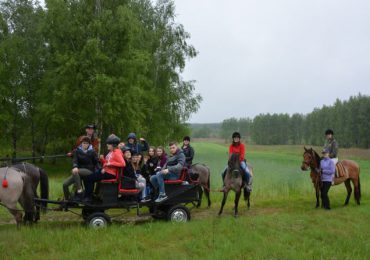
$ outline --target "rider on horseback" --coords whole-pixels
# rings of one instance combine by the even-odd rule
[[[338,163],[338,156],[337,158],[338,152],[338,145],[335,139],[334,138],[334,133],[332,129],[327,129],[325,132],[326,139],[326,143],[324,145],[324,149],[329,151],[329,157],[331,158],[335,165]]]
[[[239,156],[241,167],[245,173],[245,177],[244,180],[247,185],[246,184],[246,189],[250,192],[252,189],[252,182],[253,178],[250,172],[245,159],[245,146],[244,144],[240,142],[241,136],[239,132],[234,132],[232,135],[233,142],[232,143],[229,147],[229,159],[232,153],[233,154],[239,154]],[[226,168],[225,170],[222,174],[222,176],[223,180],[224,180],[226,172]]]

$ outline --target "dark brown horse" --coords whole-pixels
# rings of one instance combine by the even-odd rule
[[[204,191],[208,201],[208,209],[211,205],[210,194],[210,175],[211,175],[209,167],[204,164],[199,163],[191,165],[191,169],[192,173],[197,174],[198,176],[197,180],[199,183],[201,187],[199,193],[199,200],[197,205],[195,206],[200,207],[201,205],[203,194]]]
[[[0,179],[2,182],[2,186],[0,183],[0,201],[9,211],[14,217],[18,225],[21,223],[22,217],[22,213],[17,207],[17,202],[19,202],[22,207],[25,214],[23,219],[25,223],[30,223],[37,222],[40,217],[40,207],[35,205],[34,198],[38,198],[37,187],[40,182],[41,198],[48,199],[48,177],[42,169],[28,163],[21,163],[7,167],[0,168]]]
[[[359,165],[355,162],[350,160],[343,160],[341,162],[345,169],[348,173],[348,178],[344,177],[334,178],[334,185],[340,184],[344,182],[347,190],[347,196],[344,205],[348,205],[350,197],[352,192],[351,180],[354,186],[354,196],[356,201],[359,206],[360,202],[361,195],[360,180],[360,169]],[[320,165],[321,157],[312,148],[308,149],[304,147],[305,151],[303,155],[303,159],[301,169],[305,171],[306,170],[311,169],[310,176],[312,181],[316,192],[316,207],[320,206],[319,198],[320,196],[321,180]]]
[[[240,165],[239,154],[231,154],[225,176],[224,181],[223,198],[220,210],[218,214],[221,215],[223,211],[224,206],[226,202],[228,194],[230,190],[234,190],[235,194],[234,209],[234,216],[237,217],[238,215],[238,205],[240,198],[242,189],[245,185],[243,179],[244,171],[242,170]],[[250,193],[244,188],[244,198],[247,202],[248,209],[250,206]],[[249,169],[252,176],[253,174],[253,170],[250,166]]]

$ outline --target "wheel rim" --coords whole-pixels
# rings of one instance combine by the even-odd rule
[[[93,218],[90,222],[90,227],[95,228],[93,229],[105,228],[107,225],[107,223],[105,219],[101,217],[95,217],[97,218]]]
[[[182,209],[175,209],[171,214],[171,221],[174,222],[187,222],[188,220],[188,215],[186,211]]]

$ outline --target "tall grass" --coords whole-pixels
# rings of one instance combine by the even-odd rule
[[[253,165],[255,174],[251,209],[247,210],[243,202],[240,206],[240,218],[232,218],[233,196],[229,197],[223,216],[217,216],[222,193],[211,193],[213,204],[210,209],[202,208],[192,210],[192,221],[185,224],[176,224],[150,220],[142,221],[116,222],[106,230],[90,230],[81,225],[81,220],[76,216],[67,212],[56,212],[45,215],[37,226],[16,229],[15,225],[5,224],[11,220],[10,215],[1,208],[0,213],[0,249],[3,258],[50,258],[54,259],[79,258],[111,259],[128,257],[134,259],[188,259],[192,258],[221,259],[227,258],[250,259],[368,259],[370,255],[370,238],[367,233],[370,228],[369,184],[370,180],[368,175],[370,163],[364,160],[357,160],[361,165],[362,205],[356,206],[352,197],[348,207],[342,207],[346,194],[344,185],[334,187],[329,191],[332,207],[330,212],[314,208],[315,198],[308,172],[301,172],[300,167],[303,150],[299,147],[270,146],[262,147],[247,146],[247,160]],[[203,162],[210,166],[212,175],[211,184],[213,189],[220,188],[222,183],[220,175],[226,164],[228,147],[218,144],[203,143],[194,143],[196,154],[195,162]],[[44,165],[51,179],[51,198],[62,197],[62,180],[68,176],[69,164],[61,163],[55,166]],[[112,210],[109,214],[116,215],[122,211]],[[135,214],[129,212],[128,216],[131,220]]]

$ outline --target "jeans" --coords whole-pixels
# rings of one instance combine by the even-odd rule
[[[159,193],[161,194],[165,194],[164,180],[175,180],[179,179],[179,175],[178,174],[169,172],[168,174],[162,174],[161,172],[157,172],[157,174],[152,176],[151,175],[150,181],[152,184],[154,188],[159,188]]]
[[[330,209],[330,201],[328,196],[328,192],[331,186],[332,186],[332,182],[330,182],[324,181],[323,183],[322,181],[321,196],[322,200],[322,204],[325,209]]]
[[[68,200],[70,196],[69,187],[70,186],[75,183],[77,191],[78,190],[81,190],[81,177],[85,177],[93,173],[89,170],[85,168],[79,168],[79,170],[78,174],[73,174],[72,172],[72,175],[64,181],[63,186],[64,198]]]
[[[136,181],[136,188],[141,190],[142,195],[142,199],[146,198],[147,195],[146,190],[146,180],[142,175],[138,174],[136,176],[137,180]]]
[[[101,170],[98,170],[92,174],[85,177],[85,181],[86,185],[85,190],[85,197],[90,198],[92,195],[94,188],[94,183],[102,180],[113,179],[114,179],[117,177],[113,175],[108,173],[101,173]]]

